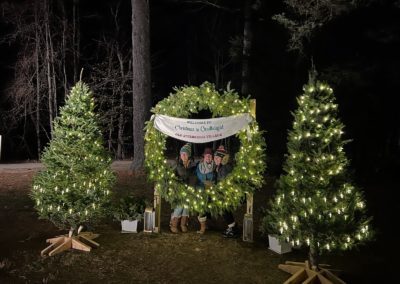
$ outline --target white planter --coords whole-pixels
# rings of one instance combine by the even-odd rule
[[[122,233],[137,233],[137,228],[138,220],[128,221],[130,220],[123,220],[122,222],[121,220]]]
[[[285,242],[281,242],[276,238],[272,235],[268,235],[269,243],[269,249],[277,253],[281,254],[286,253],[291,251],[291,246],[289,243]]]

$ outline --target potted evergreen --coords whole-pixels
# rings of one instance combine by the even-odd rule
[[[292,245],[285,241],[280,240],[277,234],[271,233],[274,232],[273,227],[270,226],[268,222],[269,222],[269,216],[267,215],[267,211],[265,208],[262,213],[266,214],[262,219],[261,221],[260,230],[263,235],[268,236],[269,247],[268,248],[273,251],[279,254],[282,254],[286,253],[291,252],[292,248]]]
[[[118,203],[114,207],[112,214],[115,220],[120,221],[122,229],[121,233],[137,233],[137,225],[139,221],[143,219],[144,212],[146,207],[148,203],[145,199],[141,197],[137,197],[130,195],[120,198]]]

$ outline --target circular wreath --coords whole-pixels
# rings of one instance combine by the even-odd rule
[[[265,142],[261,132],[259,131],[257,122],[254,118],[249,126],[250,130],[241,130],[236,135],[241,143],[239,151],[235,155],[235,163],[231,173],[225,179],[205,190],[201,190],[181,182],[167,162],[164,154],[167,136],[159,131],[154,127],[153,118],[146,123],[145,148],[145,165],[148,171],[148,178],[155,183],[155,187],[162,197],[175,206],[183,206],[191,211],[200,213],[209,212],[214,215],[220,215],[225,210],[234,210],[243,201],[247,193],[251,193],[262,185],[264,180],[263,173],[266,167],[265,162]],[[175,93],[161,101],[150,111],[155,114],[161,114],[181,118],[188,118],[190,114],[197,113],[202,110],[207,109],[212,113],[212,117],[221,117],[250,112],[249,98],[241,99],[236,92],[228,88],[221,94],[216,90],[213,84],[206,82],[199,87],[189,86],[174,89]]]

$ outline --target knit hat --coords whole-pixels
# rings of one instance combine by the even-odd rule
[[[219,157],[224,158],[225,155],[227,155],[227,151],[225,149],[223,145],[220,145],[216,151],[214,155]]]
[[[203,156],[207,154],[213,155],[212,149],[208,147],[207,147],[204,149]]]
[[[186,143],[180,150],[180,153],[184,152],[187,153],[187,154],[190,158],[191,154],[191,145],[190,143]]]
[[[229,159],[229,155],[227,151],[225,149],[223,145],[220,145],[216,151],[214,155],[222,158],[221,164],[224,165],[226,165],[228,163]]]

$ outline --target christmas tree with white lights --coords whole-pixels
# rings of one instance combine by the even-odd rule
[[[45,169],[37,174],[34,178],[33,188],[31,194],[40,218],[49,220],[60,228],[67,228],[73,231],[82,225],[90,224],[97,220],[104,215],[105,205],[109,202],[111,189],[115,181],[115,176],[110,167],[112,160],[103,145],[102,133],[98,125],[98,118],[94,111],[95,107],[93,96],[87,85],[80,81],[74,86],[66,100],[66,104],[60,109],[60,116],[55,119],[53,137],[43,153],[41,159]]]
[[[348,142],[342,138],[344,126],[338,117],[338,109],[332,89],[326,83],[316,82],[311,74],[309,82],[303,89],[304,94],[297,98],[298,108],[293,114],[294,119],[293,127],[288,134],[288,152],[284,166],[284,171],[277,183],[277,191],[268,213],[263,221],[262,230],[276,234],[280,240],[288,242],[295,246],[304,246],[309,247],[309,260],[312,267],[318,268],[318,255],[334,250],[346,250],[358,245],[370,239],[372,235],[370,228],[370,219],[366,215],[366,205],[361,191],[352,183],[348,173],[349,162],[342,147]]]

